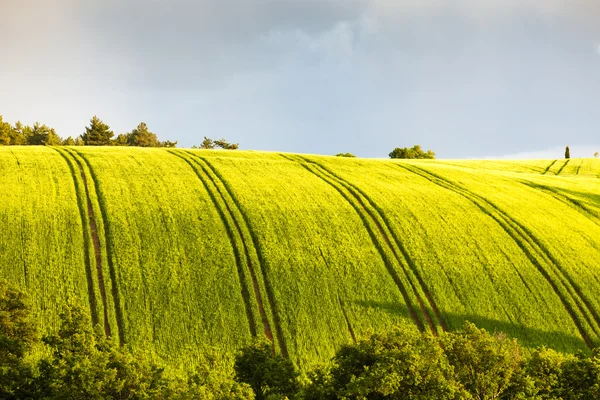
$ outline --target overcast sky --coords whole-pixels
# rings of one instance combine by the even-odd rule
[[[516,154],[553,154],[568,145],[584,154],[572,151],[572,156],[591,156],[590,149],[600,149],[600,0],[102,0],[0,0],[0,112],[6,121],[41,122],[56,128],[60,136],[78,136],[95,113],[118,133],[129,131],[142,120],[163,140],[178,140],[181,147],[199,144],[204,135],[240,143],[240,148],[330,154],[349,151],[363,157],[385,157],[394,148],[418,144],[436,151],[441,158],[499,157]]]

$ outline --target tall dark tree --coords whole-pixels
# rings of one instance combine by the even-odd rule
[[[565,159],[570,159],[570,151],[569,146],[566,146],[565,153]]]
[[[110,145],[111,143],[111,139],[114,135],[114,133],[107,124],[100,120],[97,116],[93,116],[90,122],[90,126],[85,128],[85,131],[82,135],[82,139],[85,145],[91,145],[95,146]]]

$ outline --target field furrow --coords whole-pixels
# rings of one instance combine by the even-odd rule
[[[375,245],[380,249],[381,257],[385,262],[389,272],[403,295],[407,304],[411,304],[410,312],[418,327],[423,330],[426,324],[432,333],[437,334],[437,327],[440,323],[441,318],[434,323],[434,313],[426,305],[421,294],[407,269],[407,265],[411,264],[405,251],[397,250],[392,243],[393,238],[388,226],[369,199],[361,192],[317,163],[298,157],[285,156],[291,160],[299,162],[309,171],[325,181],[333,187],[352,205],[363,220],[365,227],[368,231]],[[398,255],[402,251],[403,259]],[[420,315],[415,311],[420,308]],[[397,273],[400,269],[402,274]]]
[[[194,171],[204,186],[219,213],[226,228],[234,251],[243,298],[252,335],[256,336],[258,331],[257,327],[256,308],[258,312],[258,318],[263,326],[263,333],[270,341],[274,341],[270,322],[265,309],[259,284],[255,274],[251,256],[239,223],[231,206],[231,202],[227,200],[208,171],[205,163],[200,159],[182,151],[170,151],[185,161]],[[247,282],[249,274],[251,283]],[[257,306],[251,305],[253,300]],[[251,298],[251,292],[255,295]]]
[[[599,327],[599,320],[596,311],[562,267],[558,261],[549,253],[529,231],[488,200],[459,186],[452,182],[415,165],[399,164],[399,166],[421,176],[438,185],[461,195],[471,201],[501,225],[504,230],[515,240],[530,259],[539,269],[542,274],[548,281],[561,299],[565,307],[573,319],[587,345],[592,349],[598,341]]]
[[[125,342],[125,336],[123,320],[123,314],[114,263],[111,256],[111,249],[110,236],[108,232],[109,227],[107,221],[106,212],[92,168],[85,158],[78,151],[71,149],[66,149],[66,152],[71,156],[78,166],[82,179],[85,190],[86,202],[89,218],[90,234],[91,232],[98,277],[98,282],[102,297],[105,329],[109,335],[111,335],[109,309],[114,313],[115,325],[119,342],[122,346]],[[105,288],[106,287],[104,270],[102,249],[104,249],[106,262],[108,270],[109,282],[111,292],[110,301]],[[101,236],[99,233],[101,228],[103,231]],[[99,212],[94,211],[95,208]]]
[[[101,253],[99,247],[99,241],[94,220],[92,229],[93,209],[91,203],[83,170],[71,156],[68,152],[62,149],[54,148],[64,159],[68,165],[70,170],[77,195],[77,203],[79,208],[83,230],[86,278],[88,285],[88,294],[90,301],[90,314],[94,325],[100,322],[98,315],[101,312],[104,316],[103,323],[106,336],[110,336],[110,327],[106,307],[106,296],[103,281],[101,285],[102,270]],[[96,289],[100,292],[101,305],[97,303]],[[93,263],[96,268],[96,278],[93,276]],[[95,286],[95,279],[98,279],[98,290]]]

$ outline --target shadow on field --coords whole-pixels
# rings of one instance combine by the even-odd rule
[[[446,322],[450,330],[460,330],[466,321],[474,323],[477,327],[486,329],[489,332],[505,333],[509,336],[517,339],[522,346],[529,348],[539,347],[543,345],[560,351],[573,353],[581,350],[588,352],[589,350],[581,337],[567,334],[563,332],[553,331],[546,331],[534,328],[530,328],[519,324],[505,321],[501,321],[474,314],[441,313]],[[355,304],[362,307],[381,310],[397,316],[408,316],[408,311],[406,305],[388,302],[366,301],[357,301]]]

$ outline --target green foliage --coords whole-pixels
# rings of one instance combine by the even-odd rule
[[[536,398],[542,400],[560,398],[563,382],[563,368],[566,361],[572,360],[573,357],[545,347],[534,350],[529,358],[526,367],[526,372],[534,384]]]
[[[114,136],[114,133],[107,124],[100,120],[97,116],[93,116],[90,122],[90,126],[85,128],[85,131],[82,135],[82,139],[85,145],[99,146],[103,146],[110,145],[112,137]]]
[[[561,389],[559,392],[565,400],[579,400],[596,399],[600,398],[600,349],[595,349],[590,357],[578,353],[577,357],[566,360],[563,365],[561,384]]]
[[[416,145],[411,148],[395,148],[390,154],[389,152],[389,157],[393,159],[435,159],[435,153],[431,150],[424,151],[420,145]]]
[[[26,360],[26,356],[33,346],[39,339],[37,331],[30,314],[30,306],[24,293],[11,286],[4,280],[0,280],[0,398],[18,398],[30,396],[30,383],[33,378],[31,365]]]
[[[565,159],[569,159],[571,158],[570,155],[570,151],[569,146],[566,146],[565,151]]]
[[[212,149],[219,148],[229,150],[235,150],[239,148],[239,144],[235,143],[231,143],[227,142],[224,138],[217,140],[213,140],[209,138],[205,137],[203,141],[199,146],[196,145],[192,146],[192,149]]]
[[[413,329],[399,329],[386,334],[374,335],[356,345],[343,346],[333,359],[332,377],[335,393],[346,398],[427,399],[457,399],[462,390],[454,380],[453,370],[440,347],[433,336],[424,335]]]
[[[31,127],[26,127],[27,144],[36,146],[34,145],[56,146],[61,144],[61,138],[57,135],[55,130],[45,125],[41,125],[38,121]]]
[[[11,125],[7,122],[4,122],[3,119],[2,115],[0,115],[0,145],[10,145],[13,134],[13,129]]]
[[[520,379],[524,362],[522,350],[515,340],[509,338],[503,334],[490,335],[483,329],[478,329],[474,324],[466,323],[463,332],[444,336],[441,341],[444,352],[458,379],[465,388],[469,392],[479,399],[493,399],[505,397],[510,390],[522,391]]]
[[[164,369],[154,364],[146,358],[134,357],[124,348],[119,347],[114,341],[106,338],[100,329],[92,330],[89,315],[78,306],[65,306],[61,316],[61,325],[57,333],[46,336],[43,340],[49,347],[52,353],[51,359],[40,361],[40,390],[43,397],[50,399],[94,399],[117,398],[125,399],[144,398],[166,398],[173,395],[169,380],[164,375]]]
[[[288,359],[284,358],[280,355],[273,354],[272,344],[265,340],[258,340],[243,349],[236,357],[234,367],[236,378],[239,382],[247,383],[253,390],[258,400],[270,398],[274,399],[277,398],[289,397],[296,393],[299,387],[298,378],[298,374],[292,362]]]
[[[339,153],[335,155],[338,157],[342,157],[355,158],[357,157],[353,154],[348,152],[349,153]]]

